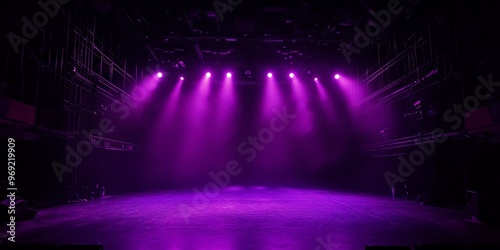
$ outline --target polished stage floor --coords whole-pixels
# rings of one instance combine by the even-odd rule
[[[102,199],[41,210],[33,220],[18,223],[15,239],[19,242],[45,242],[61,244],[103,244],[105,250],[220,249],[363,249],[365,245],[414,245],[420,243],[500,243],[500,231],[481,224],[469,222],[465,211],[425,206],[406,200],[394,200],[388,197],[342,192],[284,188],[244,187],[230,187],[205,199],[191,191],[172,191],[141,193],[115,196]]]

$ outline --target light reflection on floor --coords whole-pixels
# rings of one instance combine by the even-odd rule
[[[423,206],[414,202],[370,195],[331,191],[282,188],[250,187],[230,187],[223,190],[217,195],[206,200],[197,198],[198,205],[194,205],[195,194],[191,191],[167,191],[122,195],[95,201],[41,210],[34,220],[19,223],[16,238],[19,242],[46,242],[62,244],[103,244],[106,250],[213,249],[335,249],[364,249],[364,245],[413,245],[419,243],[440,243],[453,242],[470,243],[499,242],[500,232],[485,226],[470,224],[464,220],[466,214],[461,211]],[[189,208],[189,224],[179,208],[180,203]]]

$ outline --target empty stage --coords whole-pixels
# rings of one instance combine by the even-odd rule
[[[103,244],[105,250],[216,249],[363,249],[365,245],[414,245],[418,243],[477,243],[500,242],[500,231],[479,224],[467,223],[465,211],[423,206],[414,202],[364,194],[315,190],[283,188],[248,187],[229,187],[210,197],[197,196],[191,191],[171,191],[122,195],[82,203],[41,210],[33,220],[17,223],[16,242],[46,242],[62,244]]]

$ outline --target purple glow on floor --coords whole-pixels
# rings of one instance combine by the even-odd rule
[[[193,204],[193,195],[191,191],[173,191],[117,196],[95,201],[40,210],[38,215],[32,220],[20,223],[16,228],[16,242],[51,242],[59,244],[102,244],[106,250],[200,249],[261,249],[265,250],[282,249],[298,250],[309,249],[321,249],[321,242],[328,242],[332,244],[330,249],[353,250],[362,250],[367,245],[401,245],[412,246],[418,243],[464,243],[477,242],[486,243],[497,242],[499,231],[484,225],[473,225],[464,221],[467,212],[426,206],[414,202],[360,194],[313,190],[282,188],[231,187],[221,191],[219,196],[206,202],[200,201],[203,206],[190,216],[188,224],[179,209],[179,204]]]

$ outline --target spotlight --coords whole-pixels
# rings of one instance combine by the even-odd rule
[[[272,76],[272,73],[268,73],[267,76],[268,78],[272,78],[273,74]]]
[[[294,78],[295,77],[294,73],[290,73],[289,76],[290,78]]]
[[[339,74],[335,74],[334,78],[336,79],[340,79],[340,75]]]
[[[181,76],[180,79],[182,82],[184,79],[184,77]]]
[[[316,81],[317,83],[318,79],[317,77],[313,79],[315,80],[313,81]]]
[[[158,72],[157,75],[157,77],[161,78],[163,75],[161,72]]]
[[[210,78],[211,77],[211,73],[209,72],[207,72],[205,76],[207,77],[205,78]]]
[[[232,73],[228,72],[226,75],[227,78],[231,78],[232,77]]]

